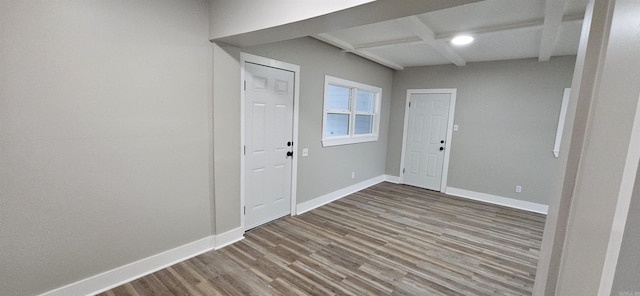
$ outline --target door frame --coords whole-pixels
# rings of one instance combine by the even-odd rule
[[[241,112],[241,130],[240,135],[241,143],[240,148],[241,161],[240,165],[241,169],[240,184],[240,206],[241,228],[245,232],[245,216],[244,212],[245,202],[245,156],[244,152],[245,142],[245,92],[244,88],[245,74],[245,63],[247,62],[264,66],[294,72],[293,122],[293,143],[294,153],[292,158],[291,183],[291,192],[290,215],[295,217],[296,213],[296,197],[297,181],[298,153],[297,145],[299,145],[298,136],[299,104],[300,66],[272,59],[241,52],[240,55],[241,80],[240,78],[241,100],[240,104]]]
[[[407,92],[404,113],[404,119],[402,143],[401,158],[399,174],[399,180],[401,184],[404,184],[404,175],[402,171],[405,165],[405,152],[408,128],[409,112],[409,106],[411,95],[416,94],[423,94],[446,93],[450,94],[451,96],[447,126],[447,132],[445,144],[445,152],[442,171],[441,185],[440,192],[444,193],[446,189],[449,164],[451,143],[453,128],[454,117],[456,101],[457,88],[449,88],[447,89],[408,89]]]

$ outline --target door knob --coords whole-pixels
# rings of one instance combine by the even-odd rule
[[[446,142],[443,140],[441,140],[441,143],[444,144]]]
[[[292,151],[288,151],[286,154],[287,157],[293,157],[293,152]]]
[[[444,147],[440,147],[439,150],[442,151],[444,150]]]
[[[292,146],[293,144],[293,142],[289,141],[287,142],[287,146]]]

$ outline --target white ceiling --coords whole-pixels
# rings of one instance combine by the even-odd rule
[[[315,35],[315,38],[394,69],[400,70],[405,67],[435,65],[452,63],[462,67],[468,62],[488,61],[527,58],[537,58],[542,61],[548,61],[550,57],[576,54],[585,10],[589,0],[487,0],[479,2],[402,18]],[[462,33],[471,35],[476,39],[472,44],[462,47],[452,46],[449,41],[453,37]]]

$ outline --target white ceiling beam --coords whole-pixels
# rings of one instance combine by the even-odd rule
[[[457,31],[453,32],[444,32],[437,35],[435,39],[442,40],[449,40],[462,33],[475,36],[486,34],[497,33],[508,31],[520,30],[527,29],[531,29],[543,26],[544,19],[541,19],[530,21],[507,24],[477,28],[461,32]]]
[[[561,24],[567,0],[545,0],[545,14],[539,51],[539,61],[548,61],[550,58],[556,44],[558,32]]]
[[[392,46],[401,45],[405,45],[417,43],[424,43],[421,37],[413,36],[415,37],[410,37],[397,39],[387,40],[382,41],[363,44],[357,44],[353,46],[357,50],[368,50],[382,48]]]
[[[486,34],[498,33],[508,31],[532,29],[541,28],[544,24],[544,18],[535,20],[494,26],[483,27],[469,30],[465,30],[464,32],[444,32],[436,35],[436,39],[441,40],[449,40],[461,33],[463,33],[476,36]],[[574,15],[572,16],[566,16],[562,18],[562,24],[566,24],[574,22],[583,22],[583,15]]]
[[[335,46],[342,49],[347,52],[350,52],[357,55],[390,68],[397,70],[402,70],[405,68],[401,65],[366,51],[357,49],[351,44],[343,40],[329,34],[325,33],[321,33],[314,36],[317,39]]]
[[[286,2],[302,3],[293,6],[305,6],[307,2],[342,2],[338,0],[313,1],[309,0],[277,0],[268,1],[246,0],[212,0],[212,7],[216,7],[213,14],[229,14],[227,8],[233,8],[231,15],[240,14],[245,15],[242,19],[252,23],[259,23],[263,26],[253,26],[255,29],[243,33],[234,29],[237,33],[229,32],[234,35],[220,34],[215,34],[215,24],[212,20],[210,39],[216,42],[220,42],[242,48],[271,43],[307,36],[313,36],[320,33],[331,32],[395,19],[412,15],[426,13],[483,1],[486,0],[413,0],[409,1],[387,0],[376,0],[369,3],[290,23],[269,27],[265,23],[272,19],[281,19],[276,16],[266,14],[264,10],[248,9],[257,13],[247,13],[247,9],[243,10],[243,5],[251,3],[257,7],[266,6],[270,12],[274,8],[286,11],[284,18],[291,12],[286,8]],[[233,26],[246,28],[248,26]],[[312,5],[322,7],[323,5]]]
[[[449,46],[444,42],[436,39],[433,31],[426,25],[416,16],[412,16],[404,18],[398,20],[398,21],[420,38],[428,45],[457,66],[462,66],[466,65],[466,61],[459,55]]]

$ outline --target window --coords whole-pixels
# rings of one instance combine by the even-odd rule
[[[322,140],[323,146],[330,146],[373,141],[377,141],[380,116],[380,101],[382,89],[380,88],[346,80],[330,76],[325,76],[324,110],[323,117],[323,129]]]

